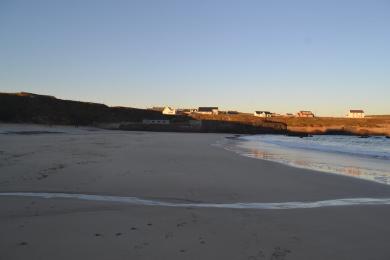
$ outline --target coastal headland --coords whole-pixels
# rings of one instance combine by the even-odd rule
[[[390,136],[390,116],[375,116],[363,118],[344,118],[324,117],[302,118],[280,116],[268,118],[260,118],[246,113],[209,115],[194,113],[182,115],[165,115],[160,112],[147,109],[120,107],[110,107],[103,104],[58,99],[51,96],[31,94],[32,93],[0,93],[0,121],[10,123],[32,123],[52,125],[94,126],[102,128],[141,131],[193,132],[231,133],[240,134],[261,134],[261,133],[306,135],[311,134],[340,134],[363,135],[383,135]],[[145,124],[144,120],[157,120],[170,122],[168,124]]]

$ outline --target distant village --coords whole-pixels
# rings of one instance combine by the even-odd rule
[[[176,109],[169,106],[163,106],[159,107],[146,108],[148,110],[157,111],[164,115],[189,115],[193,114],[214,115],[222,114],[233,115],[237,115],[241,114],[246,115],[251,115],[249,113],[227,110],[229,111],[223,111],[216,107],[209,107],[187,108],[178,108]],[[294,114],[292,113],[281,114],[275,113],[268,111],[254,111],[253,116],[262,118],[279,117],[288,117],[311,118],[316,117],[312,111],[302,110]],[[344,116],[347,118],[364,118],[365,114],[363,110],[359,109],[352,109]],[[56,97],[48,95],[40,95],[32,93],[26,92],[13,93],[18,96],[26,96],[33,97],[38,96],[56,99]]]
[[[180,108],[176,109],[168,106],[163,107],[156,107],[148,108],[148,110],[158,111],[165,115],[182,115],[199,114],[208,115],[229,114],[233,115],[244,114],[249,115],[246,113],[235,111],[223,111],[216,107],[209,107],[187,108]],[[311,111],[303,110],[294,114],[292,113],[281,114],[275,113],[268,111],[254,111],[253,116],[262,118],[279,117],[289,117],[310,118],[315,117],[315,114]],[[363,110],[349,110],[346,116],[348,118],[364,118],[365,114]]]
[[[57,99],[53,96],[22,92],[18,93],[0,93],[0,102],[7,109],[0,110],[0,121],[7,122],[52,124],[76,125],[91,125],[103,128],[139,131],[159,131],[182,132],[254,134],[270,133],[275,134],[304,135],[315,134],[351,134],[363,136],[374,135],[385,135],[390,137],[390,115],[366,115],[362,109],[349,109],[344,117],[318,116],[310,110],[302,110],[295,113],[281,114],[266,110],[256,110],[252,112],[244,112],[229,110],[222,110],[217,106],[177,108],[169,106],[152,107],[147,109],[126,107],[111,107],[104,104],[79,101]]]

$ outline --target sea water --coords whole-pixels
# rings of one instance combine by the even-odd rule
[[[362,138],[358,136],[326,135],[317,135],[310,137],[298,137],[279,135],[255,135],[251,136],[242,136],[230,139],[226,139],[222,144],[226,149],[234,151],[242,155],[250,157],[278,162],[292,166],[345,175],[386,184],[390,184],[390,139],[385,137],[377,136]]]

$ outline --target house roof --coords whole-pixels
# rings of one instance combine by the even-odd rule
[[[232,111],[230,110],[226,112],[229,114],[239,114],[239,112],[237,111]]]
[[[310,111],[301,111],[298,113],[307,114],[314,114]]]
[[[173,110],[173,108],[169,107],[152,107],[151,110],[158,111],[162,112],[162,111],[166,109]]]
[[[267,114],[271,114],[271,112],[267,111],[254,111],[258,114],[264,113]]]
[[[198,111],[203,112],[211,112],[211,111],[216,109],[217,111],[218,109],[218,107],[199,107]]]
[[[362,110],[350,110],[350,113],[364,113],[364,111]]]
[[[180,108],[176,109],[179,111],[183,111],[187,112],[197,110],[196,108]]]
[[[164,110],[165,107],[152,107],[151,110],[160,111],[160,112]]]

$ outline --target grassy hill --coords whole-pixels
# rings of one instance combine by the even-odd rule
[[[343,134],[366,135],[390,135],[390,116],[370,116],[362,119],[327,117],[301,118],[295,117],[280,117],[262,118],[256,117],[250,114],[246,114],[228,115],[224,114],[216,115],[204,115],[196,114],[191,116],[199,120],[216,120],[232,122],[236,122],[244,124],[248,124],[256,126],[269,127],[276,129],[280,128],[282,126],[286,126],[287,132],[314,134]]]
[[[163,119],[167,117],[158,112],[149,110],[132,108],[118,107],[110,107],[103,104],[58,99],[51,96],[31,94],[23,93],[0,93],[0,121],[6,122],[25,123],[52,124],[77,125],[89,125],[99,123],[121,122],[126,121],[138,122],[145,118],[152,119]]]
[[[215,120],[246,123],[250,124],[259,125],[275,123],[281,123],[286,125],[290,127],[319,127],[340,126],[344,126],[369,127],[378,127],[384,124],[390,124],[390,116],[372,116],[360,119],[347,118],[327,117],[300,118],[298,117],[276,117],[264,118],[256,117],[251,114],[247,114],[227,115],[228,114],[211,115],[195,114],[190,116],[200,120]]]
[[[390,117],[382,116],[384,117],[377,117],[355,118],[348,118],[326,117],[303,118],[291,117],[276,117],[268,119],[270,121],[277,122],[281,122],[286,124],[291,127],[306,127],[325,126],[323,127],[330,126],[335,126],[340,125],[338,126],[373,127],[377,127],[383,124],[390,124]]]

